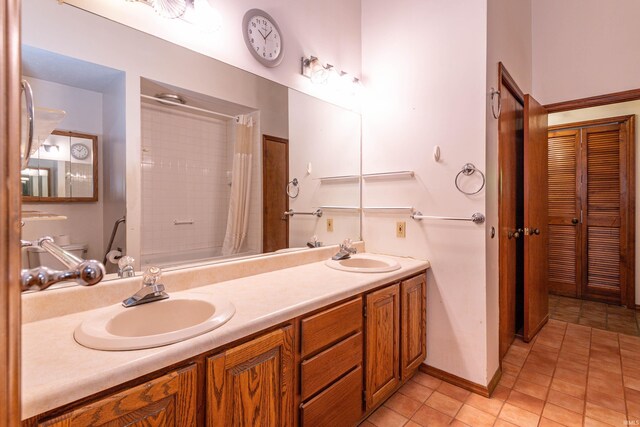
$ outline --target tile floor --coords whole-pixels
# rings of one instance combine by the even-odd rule
[[[640,424],[640,338],[551,319],[533,341],[527,344],[516,338],[503,361],[503,375],[491,398],[487,399],[419,372],[364,422],[362,427],[427,426],[451,425],[456,426],[623,426]]]
[[[640,336],[640,311],[632,310],[623,307],[602,303],[552,295],[549,295],[549,304],[550,318],[558,320],[631,335]]]

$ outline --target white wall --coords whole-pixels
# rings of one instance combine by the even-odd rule
[[[495,227],[499,236],[498,223],[499,174],[498,153],[498,120],[493,117],[491,107],[490,88],[498,88],[498,65],[501,61],[524,93],[531,92],[532,77],[531,72],[531,0],[512,1],[508,0],[489,0],[487,20],[487,76],[485,100],[486,110],[486,174],[487,178],[486,199],[486,207],[487,225],[486,229],[487,283],[486,293],[488,370],[489,379],[499,366],[499,254],[498,237],[491,239],[490,228]]]
[[[249,0],[219,1],[208,1],[220,14],[223,23],[219,31],[211,34],[204,34],[195,27],[179,19],[163,19],[151,8],[141,3],[121,1],[67,0],[65,2],[141,30],[190,49],[282,84],[330,101],[340,103],[343,97],[316,85],[300,75],[300,60],[302,56],[313,55],[320,58],[323,63],[329,63],[358,77],[361,67],[360,24],[360,0],[326,0],[322,1],[270,0],[253,1]],[[246,11],[256,7],[263,9],[277,21],[282,33],[285,55],[281,64],[275,68],[266,68],[256,61],[249,52],[243,40],[242,20]]]
[[[36,210],[55,213],[66,216],[68,220],[27,222],[22,230],[22,239],[33,240],[46,235],[58,235],[65,234],[70,236],[72,243],[84,243],[89,245],[87,256],[92,259],[102,259],[104,249],[102,224],[103,218],[103,198],[102,194],[103,184],[103,167],[99,167],[99,195],[98,202],[76,203],[27,203],[23,205],[23,210]],[[102,93],[86,90],[34,78],[27,78],[32,87],[36,106],[64,110],[67,114],[57,129],[98,135],[98,159],[100,165],[104,150],[102,118],[103,114],[103,98]]]
[[[363,206],[414,206],[427,215],[471,216],[473,212],[484,212],[486,192],[470,197],[459,193],[454,186],[454,176],[467,161],[485,170],[487,42],[487,1],[469,0],[429,0],[421,1],[401,0],[391,4],[384,0],[370,0],[362,3],[362,43],[365,96],[363,100],[363,173],[403,170],[415,170],[416,179],[387,181],[365,181],[363,188]],[[427,328],[428,364],[485,386],[488,380],[487,357],[486,250],[485,246],[486,226],[468,222],[412,221],[407,212],[395,214],[364,213],[363,236],[369,251],[411,256],[430,260],[432,264],[428,277]],[[395,237],[395,221],[407,221],[407,237],[402,239]],[[441,146],[442,159],[436,164],[432,155],[435,144]]]
[[[360,144],[361,118],[359,114],[319,100],[295,90],[289,89],[289,180],[297,178],[299,182],[299,193],[297,198],[290,199],[289,208],[300,212],[310,212],[321,206],[360,206],[360,180],[320,181],[320,177],[360,175]],[[358,210],[335,210],[325,209],[321,218],[300,215],[289,218],[289,247],[304,247],[315,235],[324,245],[341,243],[345,238],[350,238],[354,241],[360,240],[360,218]],[[327,231],[327,219],[333,219],[333,232]],[[311,174],[307,173],[307,165],[311,163]]]
[[[628,115],[636,115],[635,139],[636,147],[640,141],[640,127],[637,122],[640,111],[640,101],[627,102],[596,107],[551,114],[549,116],[549,126],[568,123],[572,123],[596,119]],[[635,246],[640,247],[640,216],[636,214],[635,221],[636,233]],[[636,304],[640,303],[640,274],[636,273],[635,290],[635,296]],[[636,251],[635,266],[636,272],[640,272],[640,254]],[[636,155],[636,162],[635,166],[636,176],[640,167],[640,156]],[[640,200],[640,187],[636,186],[636,200]]]
[[[534,0],[532,5],[533,55],[533,94],[544,104],[633,89],[640,88],[640,57],[637,43],[640,38],[640,27],[637,20],[640,15],[640,3],[636,0]]]

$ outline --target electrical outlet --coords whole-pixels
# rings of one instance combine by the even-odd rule
[[[396,224],[396,237],[401,238],[405,238],[406,236],[406,222],[402,221],[398,221]]]
[[[327,232],[332,232],[334,231],[333,224],[333,219],[329,218],[327,218],[326,223],[327,228]]]

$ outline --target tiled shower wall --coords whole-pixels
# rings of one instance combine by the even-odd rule
[[[186,113],[170,107],[159,107],[142,104],[142,256],[206,250],[209,257],[219,254],[225,235],[230,193],[227,171],[231,171],[232,136],[226,121]],[[193,221],[193,224],[175,225],[175,221]]]

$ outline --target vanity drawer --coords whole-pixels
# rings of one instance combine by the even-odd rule
[[[303,427],[319,427],[323,426],[338,427],[342,426],[349,427],[354,426],[358,421],[362,415],[362,390],[363,374],[362,367],[359,366],[333,385],[309,401],[301,406],[301,423]]]
[[[313,357],[301,363],[301,391],[302,399],[304,400],[332,382],[357,365],[362,365],[363,359],[363,332],[359,332]]]
[[[309,317],[301,321],[301,355],[304,357],[317,351],[357,331],[362,330],[363,319],[362,312],[362,298],[359,297],[345,303]]]

